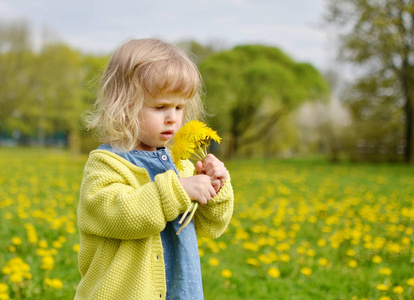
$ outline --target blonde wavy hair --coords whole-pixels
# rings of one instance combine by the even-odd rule
[[[119,47],[113,54],[101,79],[98,94],[92,111],[87,114],[86,121],[88,130],[93,130],[101,142],[110,144],[129,152],[136,147],[140,134],[140,121],[138,116],[145,100],[155,99],[172,96],[177,96],[188,100],[184,112],[183,124],[191,120],[203,118],[204,108],[200,98],[201,84],[201,77],[196,66],[183,50],[174,45],[155,39],[140,39],[129,41]]]

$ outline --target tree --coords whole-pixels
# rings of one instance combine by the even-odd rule
[[[7,130],[8,123],[13,119],[15,122],[21,115],[21,110],[26,104],[27,95],[30,94],[30,89],[27,84],[30,80],[30,75],[27,68],[33,61],[35,56],[31,49],[30,33],[28,26],[25,22],[16,22],[14,23],[0,23],[0,132]],[[30,126],[19,121],[19,124],[14,124],[10,126],[16,128],[15,125],[24,133],[30,132]]]
[[[211,125],[222,132],[229,132],[234,140],[234,152],[238,151],[240,146],[263,141],[269,138],[281,117],[292,111],[306,100],[316,100],[323,99],[328,93],[327,85],[320,73],[311,65],[306,63],[296,63],[279,49],[274,47],[259,45],[236,46],[233,50],[219,52],[208,57],[201,63],[200,68],[206,87],[207,95],[207,108],[214,116],[210,121]]]
[[[390,128],[395,128],[395,122],[399,123],[403,132],[404,152],[404,161],[413,163],[413,157],[414,73],[414,0],[333,0],[327,2],[327,22],[335,26],[338,37],[340,58],[366,69],[364,73],[353,87],[347,99],[357,120],[364,121],[377,119],[377,124],[381,124],[385,136],[372,138],[373,132],[367,129],[365,137],[371,135],[370,142],[376,144],[384,144],[392,135]],[[384,127],[384,122],[391,122],[389,127]],[[393,114],[388,113],[397,110],[401,111]],[[398,130],[393,138],[399,135]],[[374,131],[378,131],[377,127]]]

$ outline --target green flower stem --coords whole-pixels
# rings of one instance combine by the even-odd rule
[[[193,208],[190,215],[189,216],[186,220],[184,224],[180,227],[176,234],[179,235],[179,234],[191,221],[198,207],[198,202],[192,202],[194,203]]]
[[[181,218],[178,223],[181,224],[182,224],[182,223],[187,215],[188,215],[189,212],[192,211],[193,208],[196,202],[192,201],[190,205],[187,209],[183,214]]]

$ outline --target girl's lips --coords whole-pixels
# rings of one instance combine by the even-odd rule
[[[164,131],[166,132],[162,132],[161,135],[163,138],[168,139],[172,138],[173,134],[173,131]]]

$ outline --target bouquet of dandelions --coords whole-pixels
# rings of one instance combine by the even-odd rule
[[[191,159],[191,158],[202,161],[208,155],[207,149],[209,146],[212,139],[220,144],[221,138],[218,136],[217,132],[208,127],[202,122],[193,120],[182,126],[175,136],[173,145],[171,149],[173,159],[179,171],[183,169],[181,160]],[[198,207],[198,201],[192,201],[190,206],[184,213],[179,221],[182,225],[177,232],[177,235],[190,223]]]

